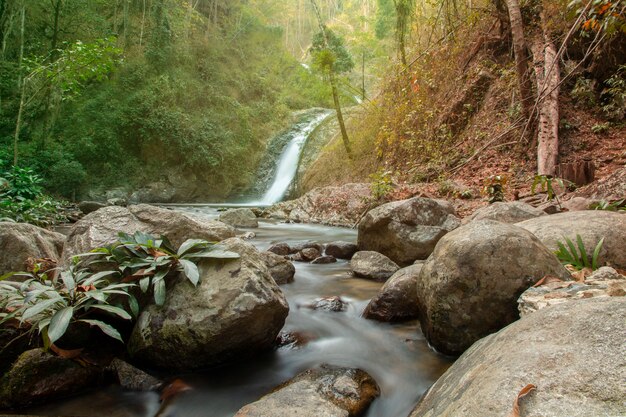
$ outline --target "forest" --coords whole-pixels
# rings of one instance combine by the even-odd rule
[[[607,0],[0,0],[0,414],[144,417],[248,417],[335,416],[348,417],[623,416],[626,327],[626,2]]]

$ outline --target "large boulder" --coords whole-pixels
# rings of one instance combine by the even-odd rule
[[[258,222],[257,218],[255,214],[251,209],[247,208],[237,208],[235,209],[230,209],[220,214],[219,220],[225,223],[235,227],[254,228],[258,227]]]
[[[568,212],[537,218],[516,224],[529,231],[539,238],[548,248],[554,251],[558,250],[557,241],[564,243],[566,237],[576,242],[576,234],[581,236],[587,252],[590,256],[599,241],[604,237],[604,242],[598,258],[599,264],[611,266],[615,268],[626,269],[626,213],[597,210],[587,210],[583,211]]]
[[[432,255],[424,264],[416,284],[419,316],[423,332],[432,345],[445,354],[460,354],[479,339],[498,330],[519,318],[516,302],[521,293],[549,273],[564,280],[571,276],[554,255],[532,234],[519,227],[491,220],[483,220],[470,223],[444,236],[439,242]]]
[[[28,258],[50,258],[57,261],[60,258],[65,240],[65,235],[54,232],[29,224],[24,223],[0,222],[0,275],[11,272],[25,271],[27,267],[26,262]]]
[[[191,238],[204,239],[210,241],[219,241],[236,236],[236,229],[219,221],[202,220],[183,213],[154,206],[142,204],[128,207],[119,207],[115,206],[102,208],[84,217],[72,227],[63,251],[64,261],[74,255],[87,252],[93,248],[113,244],[117,239],[119,231],[131,234],[140,231],[145,233],[166,236],[176,248],[186,240]]]
[[[357,252],[357,245],[353,243],[342,241],[337,241],[326,244],[325,251],[326,255],[332,256],[338,259],[351,259],[353,255]]]
[[[410,417],[474,417],[510,415],[517,393],[528,384],[533,384],[538,388],[521,401],[521,415],[525,417],[578,417],[599,416],[616,417],[626,415],[626,404],[624,400],[624,377],[626,369],[626,356],[623,351],[626,338],[626,297],[614,297],[574,301],[546,308],[524,317],[497,333],[480,340],[461,356],[429,390]]]
[[[380,281],[385,281],[401,268],[386,256],[374,251],[360,251],[355,253],[350,262],[350,266],[354,275],[358,277]]]
[[[20,355],[9,371],[0,378],[0,408],[12,408],[54,400],[60,397],[71,395],[88,388],[99,380],[100,371],[88,365],[84,366],[74,361],[55,356],[40,349],[34,349],[27,351]]]
[[[390,278],[386,282],[378,293],[369,303],[362,314],[364,318],[385,322],[397,322],[416,319],[418,314],[417,305],[416,283],[423,265],[419,264],[407,267],[399,270]]]
[[[497,202],[481,208],[477,210],[468,218],[464,219],[464,223],[471,221],[490,219],[506,223],[516,223],[535,218],[547,215],[544,211],[534,207],[526,203],[518,201],[512,202]]]
[[[371,376],[359,369],[340,368],[324,365],[319,368],[308,370],[298,375],[259,400],[242,408],[236,413],[235,417],[355,417],[360,416],[366,411],[370,404],[380,393],[378,386]]]
[[[199,263],[201,280],[197,287],[181,278],[168,288],[164,306],[151,305],[141,313],[131,335],[128,345],[129,352],[136,361],[162,369],[190,370],[221,364],[272,347],[277,336],[283,325],[289,310],[285,297],[270,275],[264,259],[253,246],[238,239],[227,239],[221,244],[225,249],[239,253],[241,258],[234,260],[207,260]]]
[[[460,219],[456,217],[453,206],[446,201],[417,197],[412,199],[387,203],[368,212],[358,225],[358,248],[362,251],[366,250],[379,252],[387,256],[399,265],[406,266],[411,264],[418,259],[426,259],[432,252],[438,241],[446,234],[460,225]]]

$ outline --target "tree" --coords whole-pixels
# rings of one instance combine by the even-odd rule
[[[406,52],[406,39],[409,33],[413,14],[415,7],[415,0],[393,0],[396,13],[396,38],[398,46],[398,50],[402,64],[405,66],[407,65]]]
[[[313,6],[318,20],[320,31],[314,38],[311,50],[316,67],[320,68],[327,76],[331,87],[333,98],[335,108],[344,146],[350,159],[352,155],[351,146],[343,118],[336,81],[336,75],[341,73],[351,71],[355,64],[343,44],[343,40],[337,36],[329,29],[324,24],[317,4],[314,0],[310,0]]]
[[[527,119],[531,117],[533,98],[529,68],[529,56],[525,37],[521,11],[518,0],[506,0],[509,16],[516,66],[517,79],[523,113]]]

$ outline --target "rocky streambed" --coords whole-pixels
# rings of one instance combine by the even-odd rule
[[[40,231],[20,232],[21,252],[14,246],[12,262],[30,250],[34,255],[68,259],[68,252],[104,243],[119,230],[166,234],[178,242],[193,236],[222,241],[224,247],[241,255],[237,261],[200,264],[202,282],[195,289],[183,280],[170,289],[163,307],[146,305],[129,335],[130,342],[115,351],[123,362],[95,363],[65,359],[36,350],[24,353],[0,381],[3,405],[26,405],[29,391],[21,370],[58,381],[48,393],[40,382],[31,400],[46,404],[20,410],[37,415],[186,416],[349,416],[387,417],[508,415],[520,390],[532,384],[531,394],[521,403],[523,416],[620,416],[626,413],[622,380],[626,372],[623,350],[626,296],[626,215],[618,213],[586,211],[549,215],[518,203],[492,206],[461,222],[448,202],[420,197],[396,202],[359,214],[362,208],[331,199],[330,193],[318,211],[310,198],[306,216],[284,203],[268,212],[300,220],[332,212],[330,202],[345,207],[332,217],[359,220],[358,230],[256,218],[248,208],[224,213],[205,207],[178,207],[175,211],[146,206],[102,208],[74,225],[61,253],[57,252],[60,235],[46,236]],[[573,276],[554,256],[555,234],[575,239],[578,233],[588,247],[605,238],[597,257],[606,268]],[[0,223],[0,247],[16,228]],[[73,372],[82,377],[79,388],[72,381]],[[156,381],[127,362],[155,376]],[[462,355],[447,371],[455,355]],[[74,394],[68,401],[57,398]],[[60,371],[66,379],[55,378]]]

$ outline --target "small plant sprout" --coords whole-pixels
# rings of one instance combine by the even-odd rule
[[[576,236],[576,245],[571,239],[564,237],[565,243],[558,241],[557,242],[559,249],[555,253],[557,257],[563,265],[571,265],[574,269],[579,270],[587,268],[595,271],[598,267],[598,258],[604,242],[604,237],[599,241],[595,247],[590,260],[581,237],[578,233]]]

